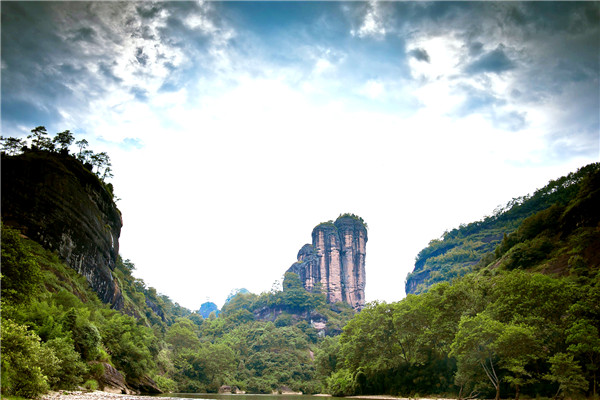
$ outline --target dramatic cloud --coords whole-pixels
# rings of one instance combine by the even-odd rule
[[[419,250],[446,229],[478,219],[499,205],[599,157],[600,3],[594,2],[29,2],[2,2],[2,135],[24,137],[34,126],[45,125],[51,133],[68,129],[88,139],[96,151],[108,151],[113,159],[115,188],[125,223],[121,239],[122,254],[137,263],[140,277],[188,307],[197,307],[207,296],[220,303],[233,287],[245,286],[254,291],[266,290],[289,266],[315,224],[347,211],[359,214],[369,223],[367,299],[395,300],[402,295],[401,285]]]
[[[467,73],[472,74],[477,74],[486,72],[490,72],[498,74],[515,68],[514,63],[507,56],[504,51],[504,46],[501,44],[494,50],[484,54],[468,65],[466,68]]]
[[[423,61],[429,63],[430,59],[429,55],[426,50],[420,48],[416,48],[408,52],[408,54],[415,58],[415,59],[419,61]]]

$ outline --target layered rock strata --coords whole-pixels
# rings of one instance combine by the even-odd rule
[[[123,305],[123,298],[117,282],[112,273],[116,265],[119,248],[119,238],[122,225],[121,215],[105,185],[78,161],[70,156],[44,152],[29,152],[18,156],[3,157],[1,174],[2,192],[2,219],[4,223],[17,227],[27,236],[48,249],[56,251],[69,266],[84,276],[103,302],[111,304],[114,308],[121,309]]]
[[[340,302],[345,302],[357,310],[363,309],[365,302],[364,291],[366,282],[365,271],[366,243],[368,239],[366,227],[362,220],[353,216],[342,216],[334,222],[323,223],[316,226],[312,233],[312,244],[306,244],[300,250],[297,257],[298,261],[291,266],[287,271],[298,274],[303,285],[306,290],[313,291],[319,283],[321,291],[327,295],[327,301],[331,303]]]

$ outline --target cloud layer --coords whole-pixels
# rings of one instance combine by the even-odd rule
[[[417,251],[445,229],[482,217],[500,203],[533,190],[552,178],[599,158],[600,5],[596,2],[159,2],[7,2],[2,4],[2,135],[25,136],[34,126],[45,125],[51,133],[70,129],[113,157],[116,189],[125,218],[121,249],[135,262],[142,277],[188,307],[197,307],[205,295],[221,302],[232,287],[246,286],[253,291],[269,290],[270,283],[284,272],[316,223],[353,211],[370,223],[368,299],[398,299],[402,294],[402,284]],[[166,266],[175,276],[193,275],[194,279],[163,279]],[[224,274],[232,280],[217,285]]]

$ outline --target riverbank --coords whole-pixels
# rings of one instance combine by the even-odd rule
[[[51,392],[41,397],[41,400],[149,400],[149,396],[136,395],[122,394],[118,394],[100,391],[93,391],[89,392],[85,391],[60,391],[58,392]],[[180,399],[173,397],[160,397],[160,400],[180,400]]]
[[[118,394],[100,391],[84,392],[86,391],[61,391],[59,392],[51,392],[41,398],[41,400],[149,400],[149,396],[122,394]],[[365,395],[363,396],[350,396],[345,398],[350,399],[383,400],[415,400],[406,398],[396,397],[385,395]],[[175,397],[161,397],[163,396],[155,398],[162,400],[181,400],[181,398]],[[456,400],[454,399],[427,399],[423,398],[418,400]],[[316,396],[331,397],[328,395],[318,395]],[[232,395],[230,396],[234,397],[237,395]]]

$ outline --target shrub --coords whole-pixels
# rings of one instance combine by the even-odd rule
[[[26,326],[17,324],[11,320],[2,320],[1,339],[1,367],[2,393],[8,395],[22,396],[28,398],[35,398],[44,393],[50,388],[48,378],[44,373],[42,366],[47,368],[53,366],[57,363],[57,359],[51,350],[42,348],[39,336],[28,330]]]
[[[345,369],[341,369],[336,372],[329,378],[327,382],[328,390],[329,394],[336,397],[343,396],[353,395],[356,390],[356,385],[352,374],[349,370]]]
[[[97,381],[93,379],[88,379],[83,385],[83,386],[86,390],[93,391],[98,390],[98,388],[99,386]]]

